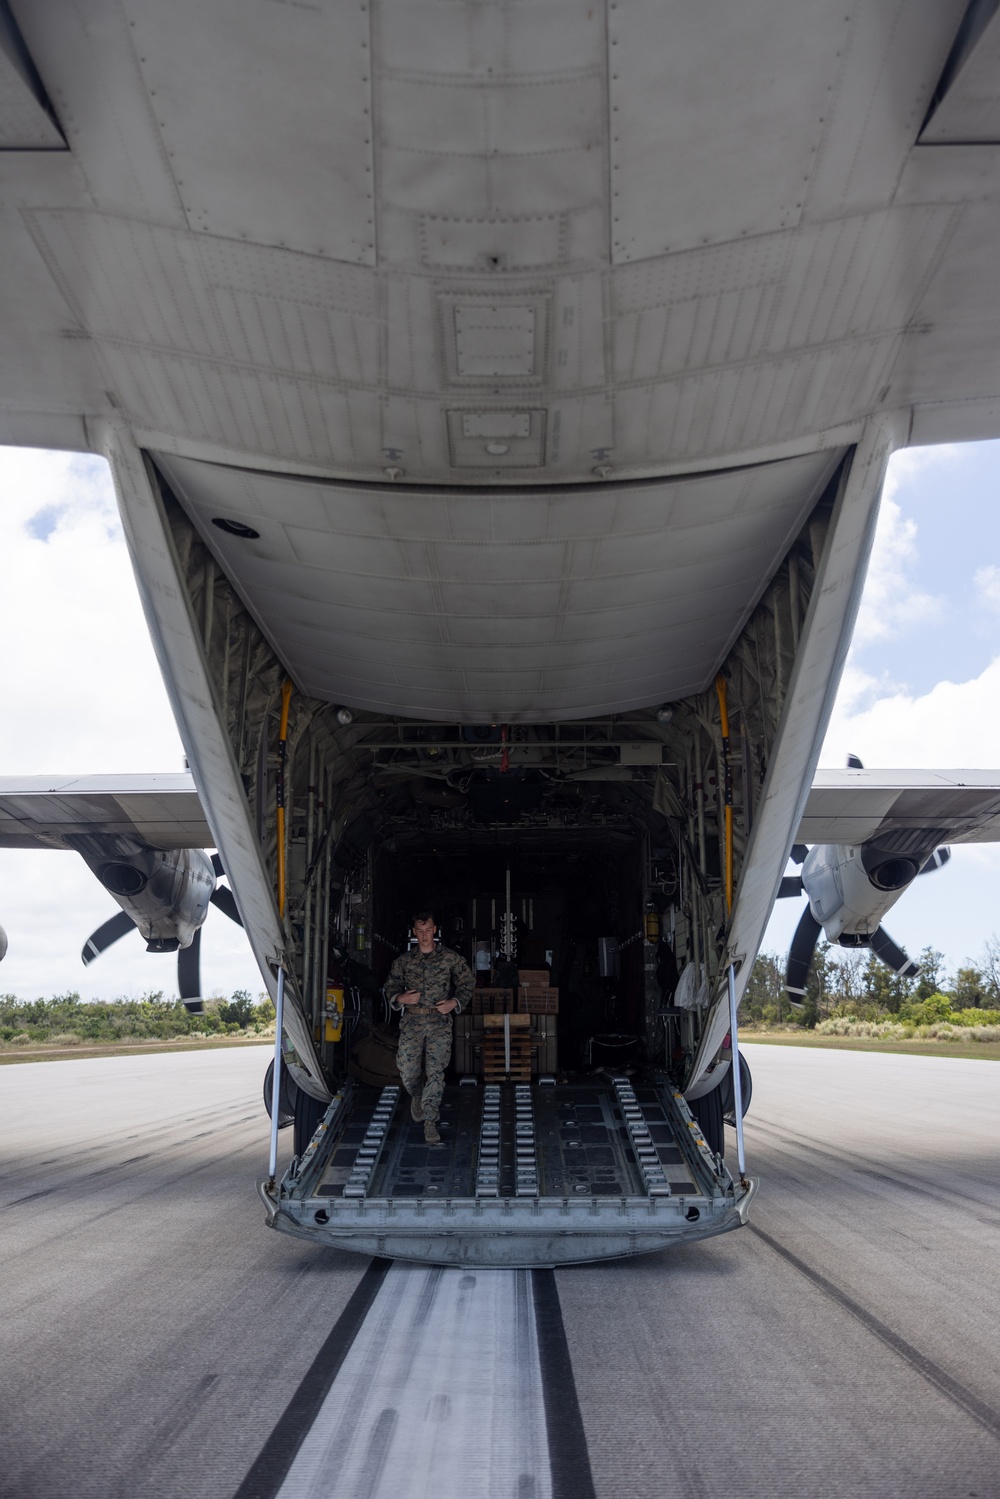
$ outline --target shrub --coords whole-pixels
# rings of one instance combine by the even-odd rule
[[[250,992],[245,990],[237,990],[233,994],[230,1001],[220,1004],[217,1012],[221,1021],[226,1027],[244,1028],[250,1024],[254,1016],[255,1008]]]
[[[900,1019],[918,1026],[932,1025],[945,1020],[951,1021],[953,1017],[951,1002],[947,996],[939,992],[935,992],[927,997],[902,1006],[900,1010]]]
[[[892,1018],[875,1021],[858,1019],[847,1016],[840,1016],[819,1022],[816,1027],[817,1034],[874,1039],[903,1039],[908,1034],[912,1034],[912,1029],[898,1023]]]

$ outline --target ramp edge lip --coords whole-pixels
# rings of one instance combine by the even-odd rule
[[[615,1259],[653,1252],[738,1229],[747,1223],[747,1207],[759,1184],[752,1178],[746,1188],[709,1197],[698,1192],[675,1197],[535,1198],[448,1199],[421,1205],[414,1199],[371,1198],[346,1201],[334,1198],[280,1199],[262,1178],[256,1188],[266,1209],[268,1226],[292,1237],[368,1255],[443,1265],[537,1267]],[[315,1222],[316,1211],[327,1212],[327,1221]],[[685,1214],[695,1206],[699,1217],[690,1221]]]

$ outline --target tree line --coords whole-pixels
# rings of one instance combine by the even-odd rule
[[[265,995],[255,1000],[248,990],[237,990],[228,998],[207,999],[204,1014],[191,1014],[180,1000],[165,999],[161,991],[151,992],[139,999],[123,998],[110,1001],[83,1001],[76,992],[32,1001],[19,1000],[13,995],[0,996],[0,1045],[54,1044],[70,1045],[212,1036],[243,1033],[260,1034],[274,1024],[274,1005]]]
[[[995,935],[986,944],[979,961],[958,968],[952,976],[946,972],[943,953],[929,946],[919,954],[920,973],[909,979],[893,972],[868,949],[843,949],[822,941],[816,948],[802,1008],[792,1007],[784,990],[785,960],[772,952],[758,955],[740,1010],[741,1019],[752,1024],[814,1027],[826,1020],[847,1017],[874,1022],[896,1018],[918,1024],[929,1024],[968,1012],[1000,1012],[1000,942]]]

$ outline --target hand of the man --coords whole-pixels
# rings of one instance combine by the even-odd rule
[[[415,1005],[419,1002],[421,995],[421,991],[409,990],[400,993],[397,997],[400,1003],[405,1006],[410,1006]]]
[[[448,999],[437,1002],[435,1007],[439,1014],[445,1016],[449,1014],[457,1008],[457,1001],[454,999]]]

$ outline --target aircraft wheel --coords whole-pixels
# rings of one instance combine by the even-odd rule
[[[314,1133],[328,1106],[325,1102],[314,1098],[302,1089],[296,1087],[296,1096],[294,1110],[294,1155],[301,1157]]]
[[[279,1129],[288,1127],[296,1120],[296,1102],[300,1092],[287,1069],[282,1068],[279,1102]],[[272,1102],[274,1063],[272,1059],[266,1071],[263,1084],[263,1102],[269,1119],[272,1113]]]
[[[735,1128],[736,1120],[732,1068],[730,1068],[718,1091],[722,1094],[722,1109],[725,1122]],[[752,1077],[747,1061],[741,1053],[739,1059],[742,1094],[742,1116],[746,1116],[752,1096]]]
[[[721,1156],[724,1155],[725,1143],[723,1097],[725,1083],[721,1083],[710,1092],[687,1103],[694,1118],[700,1127],[709,1149]]]

